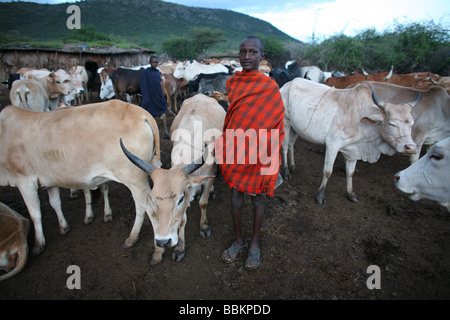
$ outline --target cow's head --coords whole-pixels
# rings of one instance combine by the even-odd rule
[[[108,77],[105,82],[101,84],[99,96],[102,100],[108,99],[112,99],[115,95],[115,93],[113,85],[111,78]]]
[[[136,156],[126,149],[121,140],[120,143],[123,151],[130,161],[149,175],[153,183],[152,196],[156,204],[156,209],[153,213],[149,214],[153,226],[155,238],[155,245],[161,248],[166,248],[176,246],[179,240],[178,231],[186,222],[186,210],[195,195],[194,190],[206,179],[215,177],[213,176],[195,176],[190,174],[203,166],[207,157],[207,148],[203,157],[181,168],[164,169],[158,168]]]
[[[76,95],[83,94],[84,92],[84,82],[83,78],[80,73],[71,73],[70,76],[73,90]]]
[[[415,154],[417,146],[413,141],[411,135],[411,131],[414,120],[411,114],[411,110],[418,102],[421,96],[420,91],[414,100],[408,103],[400,104],[387,103],[378,98],[372,89],[372,98],[373,102],[382,112],[377,111],[363,117],[360,121],[367,123],[380,125],[380,133],[384,140],[397,152],[403,154]]]
[[[185,78],[186,68],[188,64],[187,62],[179,62],[176,66],[174,71],[173,74],[174,77],[177,78],[182,79],[180,78]]]
[[[434,145],[424,156],[407,168],[397,173],[394,177],[395,184],[398,189],[410,195],[410,199],[416,201],[422,198],[425,198],[437,201],[444,206],[450,211],[450,170],[448,170],[450,163],[450,136]]]
[[[65,71],[61,69],[55,72],[51,72],[47,77],[47,85],[48,91],[50,95],[49,98],[56,98],[61,95],[68,95],[71,91],[71,79],[69,74]]]

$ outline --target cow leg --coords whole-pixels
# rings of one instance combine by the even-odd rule
[[[138,183],[136,186],[132,185],[127,185],[131,192],[135,203],[136,213],[135,221],[129,236],[122,247],[126,249],[132,247],[137,241],[139,237],[139,233],[144,221],[145,213],[146,211],[152,223],[154,230],[157,230],[153,224],[155,221],[154,217],[156,210],[156,206],[153,201],[149,195],[151,188],[148,185],[148,190],[146,189],[138,188]],[[148,183],[146,179],[142,184]]]
[[[35,256],[43,252],[45,248],[45,238],[43,232],[41,217],[40,202],[38,194],[36,185],[32,183],[28,183],[24,185],[20,184],[19,183],[18,187],[20,191],[26,205],[35,229],[35,243],[32,252]]]
[[[214,179],[207,179],[205,182],[200,200],[199,201],[199,205],[201,210],[200,227],[200,233],[201,237],[206,238],[210,238],[211,236],[211,232],[207,219],[207,207],[210,193],[212,189],[214,181]]]
[[[347,197],[353,202],[357,203],[358,201],[357,197],[353,190],[353,186],[352,181],[356,166],[357,161],[355,160],[349,161],[351,160],[346,160],[346,173],[347,193]]]
[[[85,207],[86,205],[84,222],[85,224],[89,224],[93,221],[93,217],[92,202],[92,197],[91,190],[89,189],[83,189],[83,191],[85,199]]]
[[[289,169],[292,173],[296,173],[297,171],[296,166],[295,168],[294,151],[294,146],[296,141],[298,137],[298,134],[291,128],[289,137],[288,148],[288,161]]]
[[[180,224],[180,226],[178,232],[178,243],[174,249],[173,253],[172,254],[172,259],[178,262],[182,261],[185,255],[185,226],[187,221],[187,217],[186,212],[183,214],[183,218]],[[161,258],[162,260],[162,255]]]
[[[48,188],[48,191],[50,204],[56,213],[57,215],[59,226],[61,236],[66,234],[70,231],[70,227],[65,218],[62,211],[61,206],[60,190],[59,187],[50,187],[52,188]]]
[[[287,156],[289,145],[289,140],[291,132],[291,127],[289,121],[285,120],[284,124],[285,132],[285,136],[282,142],[281,148],[282,164],[282,175],[284,179],[285,180],[290,180],[291,178],[289,170]]]
[[[145,215],[145,209],[135,201],[136,210],[136,214],[135,221],[129,236],[122,247],[126,249],[131,247],[135,245],[135,244],[138,240],[141,227],[142,227]]]
[[[106,183],[105,183],[100,186],[104,201],[104,222],[108,222],[112,221],[112,210],[110,206],[109,199],[109,195],[108,197],[109,191],[109,185]]]
[[[316,202],[320,204],[326,204],[325,195],[326,184],[332,173],[335,160],[337,156],[338,150],[339,149],[330,149],[327,147],[325,155],[324,167],[323,172],[323,176],[321,184],[315,198]]]

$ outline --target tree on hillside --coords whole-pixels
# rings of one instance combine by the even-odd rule
[[[219,29],[214,29],[207,27],[193,27],[189,30],[189,34],[191,38],[197,52],[203,54],[207,53],[214,45],[220,42],[224,42],[226,40],[222,37],[224,32]]]
[[[185,38],[181,37],[172,36],[163,42],[162,47],[163,51],[167,53],[171,57],[175,59],[196,59],[197,54],[193,46],[191,41]]]

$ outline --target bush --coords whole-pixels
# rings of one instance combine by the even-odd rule
[[[406,73],[424,71],[429,71],[443,75],[448,75],[450,64],[450,59],[448,54],[450,50],[449,33],[442,26],[434,24],[432,21],[427,23],[413,23],[405,25],[398,24],[394,26],[392,30],[385,30],[382,34],[373,29],[366,29],[354,37],[349,37],[342,34],[330,37],[319,44],[315,43],[310,44],[304,52],[304,58],[312,64],[314,64],[327,71],[338,70],[345,72],[359,71],[363,68],[369,72],[388,71],[393,64],[396,73]]]

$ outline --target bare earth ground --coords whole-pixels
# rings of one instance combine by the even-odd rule
[[[245,300],[315,300],[349,299],[353,300],[442,299],[450,299],[450,215],[436,203],[428,200],[414,202],[395,188],[392,177],[396,172],[408,166],[409,160],[403,156],[383,157],[375,164],[358,162],[354,184],[360,203],[352,203],[345,197],[345,168],[343,158],[338,156],[327,190],[327,205],[315,204],[314,197],[320,183],[324,158],[323,147],[310,144],[299,139],[296,144],[296,161],[299,172],[277,189],[275,197],[267,201],[261,241],[262,266],[254,272],[244,269],[246,254],[241,254],[235,263],[227,265],[222,262],[220,253],[232,243],[233,235],[229,206],[229,191],[225,182],[215,181],[217,199],[209,201],[208,216],[212,231],[211,239],[202,239],[199,234],[199,222],[200,212],[198,202],[194,201],[188,211],[186,234],[187,249],[185,258],[180,264],[171,260],[171,250],[167,250],[162,264],[149,266],[153,249],[153,230],[147,217],[141,232],[140,239],[133,248],[125,250],[122,245],[128,236],[134,221],[134,205],[129,189],[116,183],[110,183],[110,198],[114,221],[107,223],[103,222],[103,199],[94,207],[95,219],[91,225],[83,225],[84,199],[68,200],[68,190],[62,190],[63,210],[72,230],[65,236],[59,235],[56,216],[49,204],[46,190],[40,191],[44,231],[47,242],[47,249],[40,256],[30,256],[25,269],[14,277],[0,283],[0,299],[130,299]],[[0,200],[29,219],[28,212],[17,188],[0,187]],[[66,287],[68,277],[67,268],[72,265],[80,266],[81,273],[81,290],[71,290]],[[369,290],[367,267],[376,264],[381,270],[381,289]],[[250,198],[245,198],[244,223],[247,237],[251,235],[252,208]],[[169,140],[162,140],[162,153],[163,167],[169,167],[171,144]],[[34,241],[34,230],[31,226],[28,239],[31,248]],[[5,106],[10,102],[4,93],[0,102]],[[172,122],[174,116],[168,116],[168,123]]]

